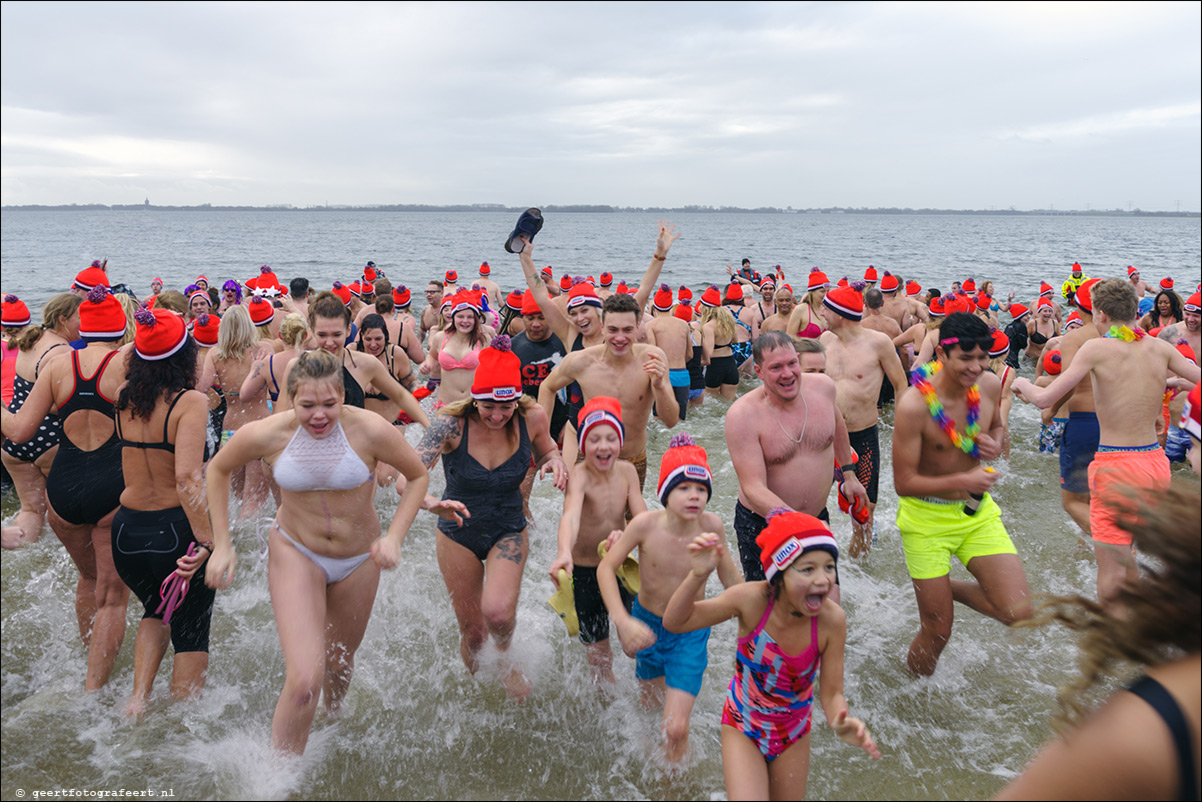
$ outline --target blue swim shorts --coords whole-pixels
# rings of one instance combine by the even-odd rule
[[[663,676],[667,686],[697,696],[701,688],[703,675],[708,663],[707,647],[711,629],[707,628],[683,634],[672,633],[665,629],[661,618],[647,611],[635,598],[631,612],[634,618],[646,624],[656,636],[656,643],[636,654],[636,678],[640,680],[652,680]]]

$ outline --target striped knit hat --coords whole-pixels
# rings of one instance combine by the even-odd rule
[[[661,461],[660,474],[657,486],[657,497],[666,507],[666,500],[671,491],[680,483],[688,481],[697,482],[705,486],[709,497],[712,497],[712,476],[708,464],[706,452],[686,433],[673,436]]]
[[[785,569],[800,556],[811,550],[825,550],[838,560],[838,546],[829,529],[816,517],[781,507],[771,511],[768,516],[768,525],[755,539],[761,551],[761,559],[766,579],[771,580],[776,574]]]
[[[836,287],[826,293],[822,301],[823,305],[845,318],[854,321],[861,321],[863,313],[863,298],[861,293],[850,287]]]

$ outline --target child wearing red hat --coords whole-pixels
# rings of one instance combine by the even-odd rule
[[[674,436],[662,459],[657,494],[665,509],[645,512],[633,518],[598,566],[597,579],[607,609],[616,626],[625,652],[635,655],[635,671],[646,699],[650,694],[663,699],[663,734],[666,759],[679,763],[687,754],[689,719],[707,664],[708,628],[682,635],[666,631],[661,618],[674,591],[689,574],[690,562],[687,544],[703,533],[718,533],[717,571],[721,582],[729,588],[743,580],[724,544],[722,519],[704,509],[712,493],[712,478],[705,450],[684,434]],[[640,589],[629,614],[623,607],[616,577],[616,570],[636,547],[640,557]]]
[[[619,457],[625,434],[619,399],[600,395],[590,400],[580,412],[578,438],[583,459],[570,470],[558,532],[558,553],[548,572],[556,588],[560,587],[560,570],[570,574],[580,629],[579,638],[585,644],[594,683],[603,680],[613,684],[612,653],[609,641],[610,620],[603,602],[597,580],[597,566],[604,551],[599,552],[611,534],[626,527],[628,508],[632,517],[647,510],[634,464]],[[625,610],[630,611],[634,596],[620,586],[621,600]]]
[[[863,722],[848,715],[848,703],[843,693],[843,654],[846,637],[846,614],[829,596],[835,584],[838,549],[834,538],[820,520],[807,514],[779,508],[768,515],[768,526],[757,538],[766,580],[739,584],[712,599],[698,601],[710,573],[719,565],[724,550],[721,535],[711,532],[698,535],[689,546],[690,570],[671,598],[663,620],[670,631],[683,632],[737,618],[740,627],[734,673],[728,689],[722,716],[722,755],[727,794],[734,799],[803,798],[808,774],[814,687],[818,685],[825,719],[844,742],[860,747],[879,760],[880,752]]]

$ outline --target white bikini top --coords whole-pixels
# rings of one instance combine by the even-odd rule
[[[292,492],[321,491],[343,491],[357,488],[372,478],[372,472],[351,447],[339,422],[326,438],[314,439],[302,426],[298,426],[297,431],[273,467],[274,479],[282,489]]]

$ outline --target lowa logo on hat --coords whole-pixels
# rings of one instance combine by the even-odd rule
[[[517,388],[509,387],[499,387],[493,389],[492,394],[494,399],[500,401],[505,401],[513,399],[518,393]]]
[[[606,420],[606,412],[603,410],[598,410],[586,416],[582,428]]]
[[[801,548],[800,543],[795,539],[790,539],[777,550],[773,557],[773,562],[778,570],[782,570],[788,565],[792,558]]]
[[[710,477],[709,471],[702,466],[696,465],[685,465],[683,472],[684,476],[689,479],[703,480],[708,480]]]

